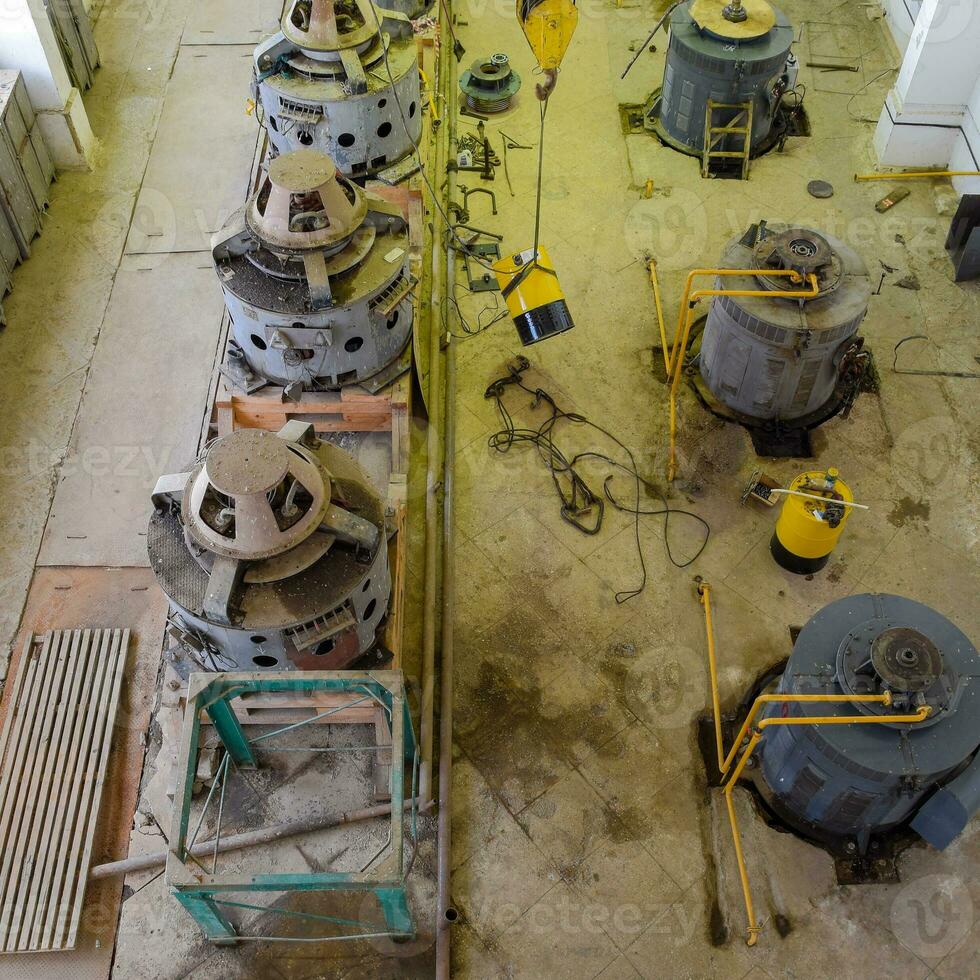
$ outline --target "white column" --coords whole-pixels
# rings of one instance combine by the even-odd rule
[[[71,83],[42,0],[4,0],[0,12],[0,65],[21,70],[48,149],[58,169],[89,169],[97,143],[90,126],[80,93]]]
[[[886,99],[875,135],[875,147],[882,166],[920,167],[947,167],[957,144],[961,141],[969,104],[980,75],[980,5],[974,0],[923,0],[896,82]]]

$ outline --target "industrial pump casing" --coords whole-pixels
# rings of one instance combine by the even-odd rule
[[[700,155],[704,148],[707,101],[728,105],[751,103],[753,107],[751,145],[753,151],[769,138],[782,95],[795,85],[796,69],[790,52],[795,33],[784,13],[766,4],[753,5],[768,10],[768,29],[755,36],[747,36],[741,24],[730,24],[719,16],[703,17],[700,10],[714,6],[719,13],[725,5],[721,0],[688,0],[676,8],[670,18],[670,37],[655,129],[669,144],[682,151]],[[715,125],[726,125],[737,115],[737,110],[719,109],[713,121]],[[736,150],[743,145],[742,137],[730,136],[725,146],[718,144],[717,149]]]
[[[422,133],[422,104],[417,52],[411,23],[403,13],[378,8],[368,0],[291,0],[281,23],[281,31],[260,44],[254,53],[254,91],[271,144],[278,153],[310,147],[328,154],[344,174],[360,179],[387,169],[414,152]]]
[[[342,450],[315,437],[312,425],[291,421],[277,433],[245,428],[218,439],[188,471],[161,477],[153,493],[154,510],[147,529],[149,562],[172,607],[168,634],[175,643],[173,655],[178,672],[343,668],[375,646],[377,631],[387,612],[391,586],[388,562],[385,511],[382,500],[359,465]]]
[[[926,704],[932,709],[924,722],[913,724],[792,725],[767,727],[763,741],[759,784],[779,814],[809,837],[847,842],[863,854],[870,838],[907,823],[930,842],[943,848],[965,824],[980,802],[980,664],[973,644],[954,624],[928,606],[894,595],[862,594],[835,601],[813,616],[801,631],[778,685],[778,693],[843,695],[892,693],[892,705],[803,702],[772,704],[762,714],[796,717],[909,714]]]
[[[307,388],[334,388],[353,382],[378,387],[399,372],[400,359],[409,344],[413,322],[408,225],[400,207],[365,191],[338,173],[329,158],[315,150],[299,150],[276,158],[243,210],[212,238],[212,255],[232,324],[234,343],[254,376],[283,386],[296,382]]]
[[[831,235],[807,228],[762,222],[725,246],[720,268],[759,270],[751,274],[717,279],[715,288],[734,291],[807,290],[805,276],[817,275],[819,295],[807,300],[762,296],[717,296],[712,299],[701,343],[700,374],[714,398],[747,422],[777,420],[790,422],[813,417],[832,404],[847,353],[853,349],[855,337],[868,310],[872,289],[866,264],[849,246]],[[793,284],[786,276],[766,276],[770,269],[798,271],[801,280]]]

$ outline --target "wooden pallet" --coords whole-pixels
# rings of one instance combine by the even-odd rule
[[[0,751],[0,952],[67,950],[76,947],[88,873],[130,639],[130,630],[85,629],[28,634],[7,705]]]

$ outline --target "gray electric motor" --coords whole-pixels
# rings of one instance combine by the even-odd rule
[[[973,644],[951,621],[921,603],[894,595],[862,594],[835,601],[816,614],[802,629],[778,686],[778,693],[821,694],[892,694],[893,704],[788,703],[767,708],[762,717],[780,714],[792,716],[912,714],[923,704],[932,708],[925,721],[914,724],[796,725],[769,727],[761,744],[763,789],[779,813],[812,837],[844,840],[863,854],[871,837],[912,820],[912,827],[936,846],[945,847],[980,805],[980,662]]]
[[[364,472],[344,451],[315,437],[312,425],[291,421],[278,434],[256,429],[241,429],[217,440],[187,472],[161,477],[153,493],[154,512],[148,526],[148,552],[151,566],[172,607],[168,634],[174,642],[171,655],[180,673],[203,670],[233,671],[343,668],[375,646],[377,631],[387,611],[391,589],[384,505]]]
[[[701,346],[699,373],[713,396],[743,420],[799,420],[820,412],[834,397],[844,359],[867,312],[872,290],[868,271],[862,259],[839,239],[811,229],[763,222],[726,246],[720,268],[758,270],[755,274],[717,279],[715,287],[730,290],[781,290],[810,288],[802,282],[793,285],[788,277],[766,275],[771,270],[796,270],[802,277],[817,276],[819,296],[809,300],[779,298],[720,296],[712,298]]]
[[[378,8],[368,0],[291,0],[281,23],[281,31],[259,45],[255,52],[254,94],[272,145],[278,153],[308,147],[327,153],[345,175],[361,178],[383,171],[412,154],[422,132],[422,106],[417,51],[410,21],[403,13]]]
[[[770,16],[761,26],[772,25],[756,36],[748,36],[744,23],[728,23],[720,14],[725,4],[716,0],[687,0],[674,11],[670,19],[670,38],[655,128],[675,148],[700,155],[704,147],[706,110],[708,101],[726,105],[751,103],[753,111],[751,147],[754,152],[769,137],[777,109],[784,93],[795,85],[796,67],[790,51],[793,40],[793,28],[783,13],[765,4]],[[719,110],[713,120],[714,125],[721,126],[731,122],[737,111]],[[728,137],[724,147],[720,142],[716,148],[734,150],[743,146],[743,138]],[[701,16],[702,8],[708,8],[713,16]]]
[[[315,150],[298,150],[275,158],[245,208],[212,238],[212,255],[231,319],[234,342],[226,372],[241,386],[251,390],[264,380],[285,386],[294,383],[319,390],[357,382],[375,391],[406,369],[412,327],[411,278],[408,227],[400,207],[362,189],[338,173],[329,158]]]

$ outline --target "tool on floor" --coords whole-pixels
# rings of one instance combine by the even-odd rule
[[[850,487],[840,479],[838,471],[832,467],[824,471],[809,471],[797,476],[787,489],[772,485],[772,481],[755,474],[743,497],[757,499],[773,507],[775,497],[785,497],[770,543],[770,550],[777,563],[788,571],[798,574],[812,574],[825,566],[838,543],[852,509],[868,510],[868,506],[855,503]]]
[[[809,61],[806,63],[807,67],[821,69],[824,71],[843,71],[855,73],[859,71],[859,67],[847,64]]]
[[[533,244],[531,249],[509,255],[493,265],[502,294],[522,342],[526,346],[571,329],[574,325],[554,267],[546,250],[539,245],[544,149],[545,121],[550,98],[556,84],[559,68],[577,24],[578,12],[573,0],[517,0],[517,18],[546,80],[535,87],[540,104],[540,122]]]
[[[471,269],[470,255],[480,258],[488,262],[492,262],[499,259],[501,255],[499,241],[479,242],[475,240],[477,235],[471,240],[467,242],[468,249],[463,252],[464,267],[470,292],[475,293],[497,291],[499,287],[495,276],[482,264],[478,266],[479,272],[476,276]]]
[[[440,0],[442,8],[445,13],[446,23],[453,41],[453,52],[457,62],[460,62],[465,53],[465,48],[459,40],[454,29],[454,19],[450,14],[447,0]]]
[[[908,188],[900,187],[895,187],[884,197],[875,203],[875,210],[880,213],[886,212],[902,201],[909,197],[911,192]]]

